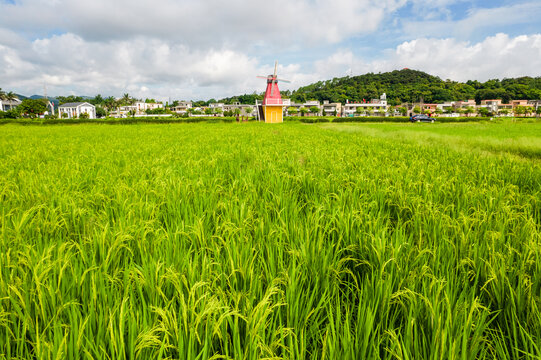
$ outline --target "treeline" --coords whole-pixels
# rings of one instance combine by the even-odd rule
[[[310,100],[315,100],[345,103],[346,101],[355,102],[379,98],[381,94],[386,93],[389,104],[394,105],[410,102],[440,103],[448,101],[457,101],[469,99],[475,99],[477,104],[486,99],[502,99],[505,103],[512,99],[524,99],[528,100],[541,99],[541,77],[524,77],[500,80],[496,79],[483,82],[475,81],[460,82],[441,79],[423,72],[409,69],[404,69],[380,74],[370,73],[358,76],[337,78],[308,85],[292,92],[290,97],[295,102],[301,103]]]

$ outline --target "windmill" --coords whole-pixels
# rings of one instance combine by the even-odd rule
[[[277,68],[278,62],[276,61],[273,75],[263,76],[257,76],[257,78],[267,79],[267,86],[262,105],[256,104],[259,116],[267,123],[279,123],[283,122],[283,103],[278,86],[278,81],[290,83],[290,81],[282,79],[278,79],[277,74]]]

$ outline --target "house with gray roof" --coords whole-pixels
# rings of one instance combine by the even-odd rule
[[[95,106],[87,102],[76,102],[72,103],[68,103],[58,106],[59,113],[59,117],[64,118],[78,118],[84,113],[88,114],[90,119],[96,119],[96,110]]]
[[[20,105],[22,103],[21,100],[17,99],[4,100],[0,99],[0,111],[8,111],[13,109]]]

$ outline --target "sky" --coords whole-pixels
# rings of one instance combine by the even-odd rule
[[[136,98],[154,98],[158,100],[207,100],[265,91],[265,81],[255,76],[271,74],[277,60],[279,77],[292,82],[280,84],[280,90],[293,90],[317,81],[352,75],[383,72],[406,68],[421,70],[444,79],[459,81],[529,76],[541,76],[541,0],[469,0],[200,0],[0,0],[0,88],[24,95],[43,94],[45,88],[49,96],[85,95],[120,96],[127,93]]]

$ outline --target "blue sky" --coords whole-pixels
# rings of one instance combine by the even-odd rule
[[[141,98],[176,99],[207,99],[263,91],[265,86],[256,76],[271,73],[275,60],[279,61],[279,75],[292,81],[281,88],[293,89],[317,81],[348,75],[388,71],[408,67],[458,81],[524,76],[541,76],[541,2],[537,0],[512,1],[414,0],[276,0],[272,2],[261,0],[153,0],[96,0],[82,2],[78,0],[0,0],[0,88],[27,95],[42,93],[45,84],[50,95],[84,94],[92,96],[96,94],[119,96],[125,93]]]

